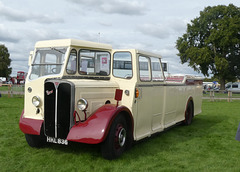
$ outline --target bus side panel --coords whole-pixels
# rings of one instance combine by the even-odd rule
[[[200,113],[201,113],[202,99],[202,85],[197,85],[195,89],[194,104],[194,115],[196,115]]]

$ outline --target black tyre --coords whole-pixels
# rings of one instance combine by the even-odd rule
[[[26,140],[29,146],[39,148],[44,146],[45,144],[46,146],[46,137],[44,135],[42,130],[41,129],[41,133],[40,135],[36,135],[26,134],[25,135]]]
[[[128,128],[126,122],[126,121],[123,115],[118,115],[114,120],[111,126],[107,137],[103,143],[102,143],[101,148],[102,156],[106,159],[110,159],[108,160],[119,158],[117,157],[121,156],[125,149],[126,149],[129,137]]]
[[[190,125],[192,122],[193,117],[194,113],[193,115],[194,111],[193,110],[193,105],[192,101],[189,101],[187,107],[187,108],[185,112],[185,117],[184,124],[186,125]]]

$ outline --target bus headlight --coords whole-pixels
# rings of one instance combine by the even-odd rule
[[[34,96],[32,99],[32,103],[35,107],[39,107],[41,104],[41,100],[39,96]]]
[[[82,111],[85,111],[87,109],[88,105],[88,104],[87,100],[86,100],[82,98],[78,100],[77,105],[78,109]]]

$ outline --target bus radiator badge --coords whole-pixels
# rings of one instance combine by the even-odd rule
[[[53,93],[53,90],[50,91],[46,90],[46,94],[49,95]]]

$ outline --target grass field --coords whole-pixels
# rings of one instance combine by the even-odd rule
[[[0,86],[0,91],[8,91],[9,87],[8,89],[8,86]]]
[[[240,171],[240,142],[234,140],[240,119],[240,101],[234,101],[228,104],[226,101],[210,102],[206,100],[203,101],[202,114],[195,117],[191,126],[184,126],[181,125],[174,127],[166,132],[161,133],[152,137],[136,143],[130,150],[126,152],[119,159],[112,161],[105,160],[101,157],[99,145],[88,145],[75,143],[68,146],[49,144],[47,147],[39,149],[29,147],[26,142],[24,135],[19,129],[18,122],[23,106],[23,98],[14,98],[0,97],[0,172],[27,171],[33,171],[37,172],[44,171],[95,171],[99,172],[104,171],[108,172],[117,171],[131,172],[134,171],[192,171]]]

